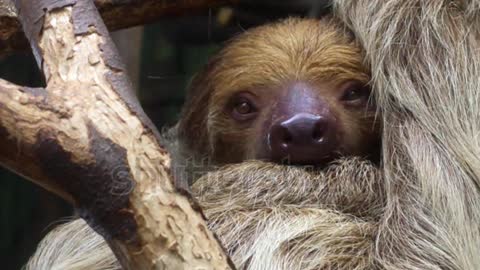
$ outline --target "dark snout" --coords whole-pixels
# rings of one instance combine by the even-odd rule
[[[317,115],[306,113],[299,113],[288,119],[273,124],[270,130],[268,138],[268,143],[271,153],[271,157],[272,161],[295,164],[299,164],[316,165],[326,161],[332,156],[337,144],[336,137],[335,125],[331,117],[327,115]]]
[[[334,158],[335,152],[338,146],[337,137],[337,129],[336,120],[332,113],[326,101],[322,99],[315,90],[303,84],[301,85],[295,85],[291,88],[286,90],[292,92],[281,102],[277,104],[274,115],[279,116],[272,120],[270,127],[267,132],[268,158],[272,161],[280,163],[311,165],[321,165]]]

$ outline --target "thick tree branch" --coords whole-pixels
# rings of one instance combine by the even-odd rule
[[[188,196],[177,193],[172,180],[169,155],[160,144],[158,133],[144,113],[132,93],[131,86],[106,29],[92,1],[88,0],[16,0],[16,4],[26,35],[29,39],[38,62],[42,67],[47,83],[45,89],[29,89],[0,81],[0,161],[12,169],[73,202],[83,218],[104,236],[125,269],[228,269],[232,267],[215,237],[208,229],[202,214],[193,208]]]
[[[153,22],[164,16],[175,15],[192,12],[224,4],[235,3],[237,0],[197,0],[193,1],[189,0],[95,0],[94,2],[99,10],[104,21],[110,31],[112,31]],[[10,0],[0,0],[0,56],[14,51],[27,49],[28,43],[22,30],[20,22],[18,20],[16,11]]]
[[[0,124],[0,142],[1,148],[0,163],[12,170],[18,172],[27,178],[33,179],[43,187],[57,194],[67,200],[73,202],[71,197],[47,177],[41,167],[37,164],[38,160],[32,153],[35,151],[32,148],[36,139],[35,135],[37,128],[43,124],[42,119],[48,119],[52,122],[58,122],[57,114],[53,111],[47,110],[46,93],[44,89],[34,89],[15,85],[0,79],[0,111],[1,119]],[[18,143],[20,140],[26,143]]]

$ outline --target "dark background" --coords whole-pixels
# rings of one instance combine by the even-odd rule
[[[138,96],[145,110],[159,129],[174,123],[183,102],[185,90],[191,77],[207,60],[210,55],[220,48],[223,42],[237,33],[266,22],[289,16],[317,17],[325,12],[325,1],[315,0],[244,0],[232,7],[224,7],[207,10],[201,14],[191,14],[187,16],[172,18],[165,18],[155,24],[122,31],[112,34],[127,64],[132,80],[136,86]],[[18,176],[0,167],[0,253],[1,269],[20,269],[28,259],[43,236],[57,224],[75,215],[73,209],[63,201]],[[33,58],[28,51],[0,58],[0,77],[22,85],[41,86],[42,79]]]

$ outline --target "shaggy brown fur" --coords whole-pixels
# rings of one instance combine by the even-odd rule
[[[230,166],[204,176],[194,184],[193,190],[208,218],[210,226],[220,237],[239,269],[273,270],[278,269],[359,269],[375,269],[376,263],[373,254],[377,223],[384,209],[384,197],[377,168],[370,163],[355,159],[344,159],[331,166],[326,172],[318,171],[310,171],[300,168],[257,162],[250,162]]]
[[[480,128],[480,1],[422,0],[356,1],[341,0],[336,2],[336,10],[340,17],[349,24],[364,47],[371,66],[378,102],[383,111],[384,128],[383,132],[384,176],[387,204],[377,237],[377,257],[387,269],[480,269],[480,150],[479,132]]]
[[[99,235],[81,219],[78,219],[59,226],[53,230],[45,237],[37,248],[36,252],[25,267],[25,270],[118,270],[122,270],[109,246],[100,235]]]
[[[383,166],[380,173],[373,167],[357,160],[346,160],[338,165],[340,175],[331,172],[318,175],[292,168],[258,163],[240,164],[209,175],[196,182],[194,188],[211,219],[211,225],[225,241],[237,264],[252,269],[318,269],[475,270],[480,269],[480,147],[478,136],[480,122],[480,2],[471,0],[373,0],[363,1],[335,0],[336,15],[347,23],[363,46],[371,70],[377,102],[382,111],[383,131]],[[82,247],[82,256],[96,256],[99,262],[111,258],[111,254],[88,250],[86,243],[98,243],[103,241],[93,233],[80,242],[69,242]],[[53,257],[42,257],[43,267],[29,269],[51,269]],[[59,245],[46,245],[43,249],[59,251]],[[73,232],[68,226],[63,228],[68,234]],[[59,237],[54,233],[46,239]],[[357,167],[366,175],[358,174]]]
[[[273,270],[282,269],[288,270],[327,269],[376,269],[376,262],[373,254],[377,224],[384,207],[384,198],[377,167],[368,162],[357,159],[340,160],[324,172],[255,161],[229,166],[206,175],[197,181],[193,188],[193,193],[199,201],[209,220],[209,225],[220,237],[239,269]],[[107,244],[82,221],[78,220],[60,227],[44,240],[37,255],[30,262],[29,269],[46,269],[55,265],[65,266],[69,264],[73,266],[85,260],[79,269],[89,269],[97,261],[98,265],[105,265],[106,269],[118,269],[119,265],[111,263],[112,253],[107,251]],[[68,234],[72,237],[68,242],[61,242]],[[100,247],[104,251],[99,253],[91,251]],[[73,243],[84,242],[80,245],[69,245]],[[91,234],[83,233],[89,229]],[[67,248],[61,249],[62,244]]]

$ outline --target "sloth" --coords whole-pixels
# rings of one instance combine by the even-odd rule
[[[320,20],[291,18],[258,27],[241,34],[228,43],[192,80],[179,123],[165,137],[170,152],[174,154],[173,161],[177,179],[188,177],[187,185],[204,210],[210,226],[217,234],[238,267],[242,269],[371,269],[373,240],[363,236],[372,235],[383,205],[377,170],[379,156],[380,130],[369,85],[369,72],[363,63],[362,50],[352,36],[335,18],[327,17]],[[268,245],[277,245],[269,250]]]
[[[449,1],[396,0],[350,1],[334,0],[335,15],[355,34],[349,34],[337,19],[327,18],[321,20],[291,19],[247,31],[234,39],[194,79],[176,132],[170,138],[176,164],[180,165],[188,159],[195,160],[192,171],[201,166],[204,171],[186,182],[204,210],[209,226],[218,236],[239,269],[320,269],[469,270],[480,269],[480,204],[478,142],[480,55],[480,27],[478,2],[466,0]],[[45,269],[73,265],[78,269],[119,269],[119,265],[104,240],[79,219],[58,227],[48,235],[28,264],[27,269]],[[194,164],[204,158],[209,159],[206,166]]]

